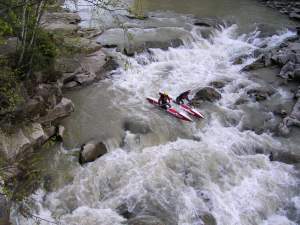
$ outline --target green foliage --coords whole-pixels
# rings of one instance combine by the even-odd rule
[[[130,7],[128,11],[134,15],[136,15],[134,16],[138,19],[144,19],[145,17],[144,13],[142,0],[135,0],[133,6],[131,8]]]
[[[0,66],[1,70],[0,71],[0,113],[10,112],[15,110],[18,105],[23,102],[23,98],[21,94],[20,86],[18,78],[18,71],[14,70],[8,66],[6,60],[2,59],[1,61],[0,59]]]
[[[5,37],[6,37],[12,34],[13,31],[11,26],[7,22],[0,18],[0,45],[5,44]]]
[[[42,30],[39,30],[38,35],[36,41],[36,45],[34,49],[32,50],[31,54],[35,55],[34,56],[33,60],[34,70],[39,71],[48,68],[54,64],[58,51],[56,40],[54,39],[52,35]]]

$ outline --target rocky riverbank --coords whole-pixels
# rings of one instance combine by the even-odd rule
[[[289,18],[293,19],[294,20],[300,21],[300,1],[296,0],[261,0],[266,6],[279,10],[280,12],[289,16]]]

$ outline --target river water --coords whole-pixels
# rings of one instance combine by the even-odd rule
[[[216,16],[226,19],[230,18],[237,23],[215,31],[210,40],[204,39],[199,32],[199,28],[191,26],[189,38],[184,39],[184,45],[178,48],[169,48],[169,50],[152,49],[151,53],[144,53],[128,58],[115,51],[114,56],[127,64],[113,73],[112,78],[67,94],[75,103],[76,111],[64,121],[67,131],[65,143],[54,154],[54,184],[51,191],[39,190],[33,197],[35,201],[34,213],[50,221],[58,221],[64,225],[116,225],[120,224],[161,225],[188,225],[215,224],[214,219],[218,225],[295,225],[300,223],[299,171],[292,165],[276,162],[270,162],[266,154],[256,154],[259,149],[266,153],[273,149],[283,149],[294,152],[298,145],[294,140],[284,141],[269,132],[279,118],[256,102],[250,102],[239,107],[234,104],[250,88],[267,85],[264,80],[257,82],[251,75],[239,71],[247,62],[242,65],[232,65],[232,60],[236,57],[253,51],[263,42],[270,47],[280,43],[286,37],[294,35],[291,31],[284,30],[279,34],[267,39],[258,38],[256,32],[250,32],[252,24],[262,22],[279,28],[292,23],[278,13],[260,5],[255,1],[231,1],[227,0],[209,1],[191,0],[187,1],[163,0],[144,1],[144,11],[166,10],[202,16]],[[195,90],[217,80],[223,80],[227,82],[222,91],[222,99],[214,103],[203,103],[199,109],[206,118],[189,123],[177,120],[154,108],[145,101],[146,96],[157,96],[158,91],[165,91],[174,96],[187,89]],[[71,154],[82,144],[91,139],[103,140],[109,148],[109,153],[93,162],[82,167]],[[292,95],[283,87],[277,89],[275,95],[269,101],[277,104],[292,101]],[[124,131],[124,121],[139,121],[137,126],[142,132]],[[33,221],[15,215],[14,224],[33,224]],[[254,129],[245,129],[249,127],[271,128],[258,132]],[[248,32],[241,35],[241,27],[247,27]],[[40,221],[44,225],[50,222]]]

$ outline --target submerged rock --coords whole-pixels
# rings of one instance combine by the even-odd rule
[[[129,131],[134,134],[146,134],[150,132],[151,132],[151,130],[148,124],[147,124],[141,120],[137,118],[132,118],[134,119],[128,119],[124,121],[123,127],[125,131]]]
[[[209,84],[211,86],[215,88],[219,88],[218,89],[225,87],[225,86],[227,82],[226,81],[218,80],[219,81],[214,81]]]
[[[108,151],[104,143],[100,142],[90,142],[81,146],[81,148],[79,158],[79,163],[82,164],[83,164],[94,161],[98,158],[102,156],[108,152]]]
[[[200,100],[201,101],[206,101],[213,102],[217,100],[221,99],[221,94],[215,89],[211,87],[204,87],[197,92],[192,100],[192,104],[198,104]]]
[[[300,155],[297,155],[293,153],[280,151],[273,153],[272,151],[269,157],[271,162],[272,161],[277,161],[282,162],[288,164],[296,164],[300,163]]]
[[[275,91],[267,87],[262,87],[258,88],[254,88],[247,91],[247,95],[251,96],[249,97],[254,97],[256,101],[261,101],[265,100],[269,97],[275,93]]]
[[[159,219],[153,216],[138,216],[128,220],[128,225],[163,225],[166,223],[164,223]]]

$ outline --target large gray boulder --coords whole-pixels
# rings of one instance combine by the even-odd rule
[[[184,43],[180,40],[190,35],[189,32],[182,28],[174,27],[161,27],[159,28],[150,28],[146,29],[138,28],[130,28],[126,30],[119,28],[114,29],[110,29],[104,32],[97,40],[98,43],[104,47],[116,47],[128,55],[132,55],[136,52],[139,53],[149,48],[157,48],[166,49],[169,47],[177,47]]]
[[[206,101],[213,102],[217,100],[221,99],[222,96],[221,95],[217,90],[211,87],[205,87],[201,89],[195,94],[195,95],[192,100],[192,103],[195,104],[199,103],[201,101]]]
[[[91,141],[81,146],[80,154],[79,159],[79,163],[82,164],[83,164],[94,161],[98,158],[102,156],[108,152],[108,151],[104,143]]]
[[[15,129],[8,134],[2,130],[0,130],[0,153],[3,157],[7,159],[11,159],[15,158],[19,155],[24,153],[27,151],[31,151],[34,147],[42,145],[47,140],[53,135],[52,131],[47,132],[40,123],[33,123]]]
[[[38,119],[40,120],[37,120],[41,123],[51,122],[58,119],[65,117],[71,114],[74,110],[74,106],[73,102],[69,99],[65,98],[62,98],[61,102],[58,104],[52,109],[48,111],[46,115]]]
[[[300,86],[299,89],[295,96],[297,99],[297,101],[293,107],[293,108],[290,114],[282,120],[282,121],[279,125],[278,129],[280,134],[283,136],[287,136],[289,135],[291,130],[290,127],[295,126],[300,127]]]

